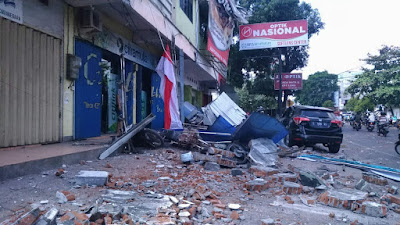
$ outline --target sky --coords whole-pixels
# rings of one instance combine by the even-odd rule
[[[320,71],[326,70],[330,73],[337,74],[347,71],[359,71],[364,64],[360,59],[366,58],[368,53],[377,54],[382,45],[389,45],[400,46],[400,0],[301,0],[311,4],[312,7],[318,9],[322,20],[325,24],[325,28],[310,38],[309,43],[309,56],[308,65],[301,70],[303,74],[303,78],[307,78],[311,74]]]

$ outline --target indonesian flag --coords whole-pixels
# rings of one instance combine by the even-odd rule
[[[180,118],[176,88],[176,83],[173,64],[169,48],[169,45],[167,45],[166,49],[158,64],[156,68],[156,72],[157,72],[161,79],[160,88],[160,92],[161,96],[164,101],[165,115],[164,126],[165,129],[182,129],[182,124]]]

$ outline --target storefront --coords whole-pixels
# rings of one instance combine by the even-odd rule
[[[119,35],[112,32],[104,28],[102,32],[99,32],[89,38],[90,42],[79,38],[75,38],[75,55],[82,59],[82,66],[79,72],[79,77],[75,82],[75,139],[79,139],[98,136],[108,133],[117,133],[120,128],[128,129],[133,124],[135,124],[143,119],[152,112],[157,115],[157,120],[153,123],[153,127],[157,127],[157,124],[163,124],[159,120],[163,119],[163,105],[160,105],[160,97],[158,93],[159,83],[158,75],[154,71],[156,64],[156,58],[138,46]]]
[[[62,74],[63,16],[63,2],[51,0],[46,4],[39,1],[28,1],[17,0],[13,1],[0,1],[0,147],[4,147],[33,144],[58,142],[61,135],[60,108],[60,83]]]

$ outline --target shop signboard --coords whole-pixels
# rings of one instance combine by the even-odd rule
[[[282,90],[301,90],[302,88],[302,74],[300,73],[282,73]],[[275,90],[279,90],[279,74],[275,74],[274,76],[275,78]]]
[[[239,29],[240,33],[240,50],[245,50],[260,49],[281,47],[300,46],[308,45],[308,25],[307,20],[297,20],[295,21],[284,21],[278,22],[264,23],[241,25]]]
[[[118,75],[110,73],[107,74],[108,102],[107,110],[108,112],[108,131],[116,132],[117,130],[118,115],[117,112],[117,98],[118,92],[117,83]]]
[[[23,23],[23,1],[21,0],[0,0],[0,16],[18,23]]]
[[[127,59],[146,67],[153,70],[155,69],[157,60],[149,53],[135,44],[120,36],[104,28],[103,27],[103,31],[98,33],[94,37],[94,44],[99,47],[107,50],[118,55],[123,55]]]

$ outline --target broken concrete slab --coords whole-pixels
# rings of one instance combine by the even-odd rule
[[[231,175],[234,176],[239,176],[243,175],[243,171],[240,169],[232,169],[231,171]]]
[[[366,199],[369,193],[352,189],[344,188],[345,189],[333,190],[329,190],[323,193],[318,197],[318,201],[322,203],[323,204],[337,208],[351,209],[353,203],[359,203]]]
[[[283,192],[285,192],[287,194],[300,194],[302,191],[302,185],[298,184],[293,182],[285,181],[283,185]]]
[[[103,186],[107,183],[109,174],[107,171],[80,171],[75,177],[75,181],[77,185],[88,185],[93,186],[91,185],[99,186]]]
[[[107,193],[102,195],[103,200],[108,202],[119,203],[127,203],[133,201],[137,195],[137,193],[133,191],[129,191],[113,190],[107,190]]]
[[[353,204],[352,209],[355,213],[365,214],[366,215],[376,217],[385,217],[387,213],[387,208],[385,205],[374,202],[368,201],[366,201],[361,204]]]
[[[317,187],[321,185],[325,185],[325,183],[317,176],[313,173],[308,171],[300,171],[299,175],[300,177],[300,181],[302,185],[312,187]]]
[[[367,182],[363,179],[361,179],[355,186],[356,189],[359,190],[367,192],[371,192],[372,190],[370,183]]]
[[[268,188],[268,183],[264,179],[258,178],[247,182],[244,186],[247,190],[252,191],[260,191],[264,190]]]
[[[204,166],[205,171],[206,170],[215,171],[219,171],[221,169],[219,164],[214,162],[206,162]]]
[[[254,175],[258,177],[263,178],[274,175],[279,173],[279,170],[271,167],[264,166],[260,166],[252,165],[249,170],[249,172],[254,174]]]
[[[55,208],[52,208],[45,213],[45,214],[40,217],[36,224],[37,225],[55,225],[56,223],[56,218],[59,211]]]
[[[257,138],[259,139],[254,139],[249,142],[250,149],[250,153],[248,155],[251,160],[256,164],[266,166],[273,166],[277,160],[278,156],[277,155],[278,149],[276,145],[271,139],[265,138]]]

